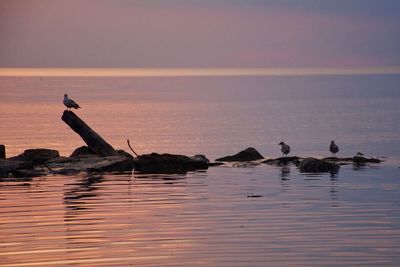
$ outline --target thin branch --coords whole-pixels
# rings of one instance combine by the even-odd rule
[[[133,149],[130,144],[129,138],[128,140],[127,138],[127,142],[130,149],[138,158],[139,156]]]

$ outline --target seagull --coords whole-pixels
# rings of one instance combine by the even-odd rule
[[[332,139],[329,149],[332,154],[333,157],[335,155],[336,157],[336,154],[339,150],[338,146],[337,146],[333,140]]]
[[[290,153],[290,146],[284,143],[285,142],[281,142],[277,145],[281,145],[281,150],[284,156],[285,154],[285,156]]]
[[[67,111],[68,110],[72,108],[76,108],[75,109],[81,108],[75,101],[69,98],[67,94],[64,94],[63,104],[67,107]]]

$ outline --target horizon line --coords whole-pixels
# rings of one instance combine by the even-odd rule
[[[0,77],[207,77],[240,76],[328,76],[353,75],[400,74],[400,66],[381,66],[379,67],[296,67],[264,68],[0,68]]]

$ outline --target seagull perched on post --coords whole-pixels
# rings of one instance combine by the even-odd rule
[[[67,111],[68,110],[72,108],[76,108],[75,109],[81,108],[75,101],[69,98],[67,94],[64,94],[63,104],[67,107]]]
[[[281,151],[283,154],[283,156],[285,156],[290,153],[290,146],[284,143],[285,142],[281,142],[277,145],[281,145]]]
[[[336,154],[339,150],[338,146],[337,146],[333,140],[332,139],[329,149],[332,154],[333,157],[335,155],[336,157]]]

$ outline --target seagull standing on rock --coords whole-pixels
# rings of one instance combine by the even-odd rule
[[[284,143],[285,142],[281,142],[277,145],[281,145],[281,151],[283,154],[283,156],[287,156],[288,153],[289,155],[290,151],[290,146]]]
[[[75,101],[69,98],[67,94],[64,94],[63,104],[67,107],[67,111],[68,110],[72,108],[78,109],[81,108]]]
[[[329,149],[332,154],[332,156],[336,156],[336,154],[339,150],[338,146],[337,146],[333,140],[332,139]]]

